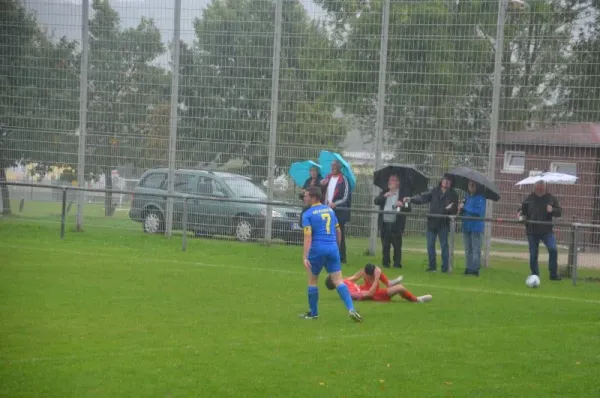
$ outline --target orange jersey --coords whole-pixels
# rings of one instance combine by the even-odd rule
[[[364,274],[363,277],[363,284],[360,286],[361,290],[370,290],[374,281],[374,277],[369,275]],[[377,290],[379,290],[383,287],[383,288],[387,288],[387,278],[383,272],[382,272],[380,276],[379,282],[377,288]],[[382,287],[381,285],[382,283],[383,285]]]
[[[360,288],[355,282],[351,281],[348,279],[344,279],[343,281],[344,283],[348,288],[351,294],[355,294],[360,293],[361,289]]]

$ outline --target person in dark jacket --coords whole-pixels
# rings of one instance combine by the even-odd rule
[[[404,199],[416,204],[425,204],[429,203],[429,214],[450,215],[455,215],[458,210],[458,196],[456,192],[453,188],[453,178],[446,174],[442,179],[438,186],[434,188],[429,192]],[[427,246],[429,265],[427,271],[432,272],[437,271],[435,243],[438,236],[440,241],[442,262],[442,272],[448,272],[449,260],[449,248],[448,243],[449,223],[449,219],[428,217],[427,222]]]
[[[315,166],[314,166],[309,169],[310,176],[304,183],[300,192],[299,197],[302,200],[304,200],[305,193],[308,188],[312,186],[316,186],[319,187],[320,185],[320,179],[321,181],[322,177],[320,174],[319,168]]]
[[[321,186],[323,191],[324,203],[333,209],[338,220],[341,232],[341,241],[339,247],[341,263],[347,263],[346,255],[345,232],[345,224],[350,221],[350,213],[348,210],[351,206],[351,196],[350,185],[347,179],[341,171],[341,166],[339,162],[334,160],[331,165],[331,173],[326,176],[321,182]]]
[[[465,258],[466,264],[465,275],[472,275],[479,276],[480,266],[482,237],[485,226],[484,221],[476,220],[463,220],[463,241],[465,248]],[[465,197],[465,201],[459,204],[459,211],[462,216],[475,217],[484,217],[486,212],[486,200],[485,196],[479,193],[477,184],[473,181],[469,181],[468,186],[468,190]]]
[[[530,268],[533,275],[539,276],[539,266],[538,262],[539,246],[540,241],[544,243],[549,253],[549,271],[551,280],[561,280],[562,278],[558,275],[557,252],[557,245],[552,225],[534,224],[526,223],[526,233],[528,238],[530,257]],[[552,222],[554,217],[561,217],[562,211],[557,198],[548,192],[544,181],[539,181],[534,186],[534,192],[527,197],[520,207],[518,215],[523,216],[526,221],[535,221]]]
[[[383,267],[389,268],[391,263],[390,254],[392,246],[394,251],[393,264],[394,268],[402,268],[402,236],[404,232],[406,223],[406,216],[400,213],[396,214],[378,214],[378,224],[380,236],[382,244],[382,263]],[[407,194],[406,190],[401,187],[400,178],[396,175],[390,175],[388,182],[388,188],[382,191],[379,196],[375,198],[374,204],[378,206],[381,211],[397,211],[398,208],[402,212],[406,211],[404,205],[403,199]]]

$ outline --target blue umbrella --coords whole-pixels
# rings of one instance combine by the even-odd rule
[[[317,167],[320,173],[321,166],[315,162],[310,160],[302,161],[293,163],[290,167],[289,171],[289,175],[291,176],[294,181],[296,185],[302,187],[306,181],[310,176],[310,169],[313,167]]]
[[[334,160],[337,160],[341,166],[341,170],[344,175],[348,180],[350,187],[351,192],[356,185],[356,178],[353,172],[351,165],[346,161],[343,158],[340,154],[332,152],[326,151],[321,151],[318,159],[321,166],[325,173],[329,173],[331,169],[331,165]]]

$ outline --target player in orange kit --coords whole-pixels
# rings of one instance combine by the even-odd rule
[[[389,302],[394,295],[399,295],[407,301],[416,302],[427,302],[432,300],[432,295],[415,296],[400,283],[404,277],[401,276],[390,281],[380,268],[372,264],[366,264],[364,269],[345,279],[344,282],[350,291],[353,300],[371,300],[381,302]],[[325,281],[326,287],[330,290],[336,289],[333,283],[328,277]],[[357,282],[362,278],[364,283],[359,286]],[[385,286],[380,288],[380,281]]]

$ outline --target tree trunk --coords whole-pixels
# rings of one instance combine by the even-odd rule
[[[105,188],[107,191],[105,195],[105,217],[111,217],[114,213],[114,208],[112,202],[112,193],[110,192],[113,188],[112,179],[112,169],[108,167],[105,171]]]
[[[0,195],[2,199],[2,214],[7,215],[11,214],[10,199],[10,194],[9,189],[7,185],[1,183],[7,181],[6,172],[6,168],[0,168],[0,183],[1,187],[0,191]]]

